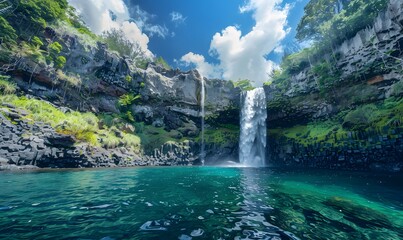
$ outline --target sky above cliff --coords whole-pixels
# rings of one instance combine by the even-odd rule
[[[303,14],[303,8],[309,0],[207,0],[199,1],[177,0],[88,0],[68,0],[77,9],[82,18],[93,31],[98,34],[113,28],[118,28],[123,30],[129,40],[138,42],[148,56],[161,56],[173,67],[183,69],[196,68],[205,76],[211,78],[221,78],[229,80],[251,79],[257,87],[268,80],[268,75],[279,63],[285,51],[290,52],[294,51],[298,46],[295,40],[295,30],[298,23]]]

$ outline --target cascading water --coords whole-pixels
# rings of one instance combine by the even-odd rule
[[[240,117],[240,124],[241,128],[239,146],[239,160],[242,165],[250,167],[263,167],[265,164],[266,140],[267,131],[266,124],[267,115],[266,106],[266,100],[265,93],[263,88],[255,88],[257,89],[241,93],[241,105],[242,107]]]
[[[201,76],[201,96],[200,100],[201,112],[201,149],[200,153],[201,161],[202,165],[204,165],[205,159],[205,144],[204,140],[205,122],[205,85],[204,78],[205,77]]]

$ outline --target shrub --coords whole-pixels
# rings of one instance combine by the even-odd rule
[[[53,42],[53,43],[49,45],[49,50],[51,54],[55,56],[59,54],[62,50],[63,48],[59,42]]]
[[[0,94],[5,95],[9,94],[13,94],[16,90],[16,84],[12,82],[10,82],[9,77],[10,76],[6,76],[0,75]]]
[[[10,25],[8,21],[1,16],[0,17],[0,42],[11,43],[15,43],[17,36],[15,29]]]
[[[141,99],[141,95],[137,95],[135,96],[131,93],[127,94],[125,94],[120,97],[118,101],[119,105],[123,107],[126,107],[132,105],[136,100]]]
[[[377,117],[378,113],[378,109],[375,105],[371,104],[370,104],[368,105],[361,106],[350,112],[344,117],[343,126],[342,124],[343,128],[345,128],[353,130],[363,130],[371,125],[371,124]]]
[[[63,68],[66,63],[66,58],[63,56],[58,56],[55,61],[55,64],[56,68],[61,69]]]
[[[35,36],[31,39],[31,43],[37,47],[38,48],[39,48],[44,45],[42,41],[41,41],[39,37]]]

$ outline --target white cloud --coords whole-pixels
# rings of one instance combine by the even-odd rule
[[[134,21],[139,27],[144,32],[151,38],[151,37],[156,36],[163,38],[164,38],[170,35],[170,31],[169,30],[166,26],[155,24],[151,24],[152,19],[156,18],[156,15],[151,14],[141,9],[139,5],[136,5],[131,2],[129,2],[129,13],[132,21]]]
[[[69,0],[69,3],[76,8],[83,20],[94,33],[99,34],[112,29],[121,29],[125,34],[127,39],[133,42],[137,42],[147,57],[152,57],[153,55],[148,48],[149,38],[138,26],[136,23],[127,21],[130,19],[128,8],[122,0],[108,1],[110,0]],[[110,15],[112,11],[114,16]]]
[[[275,53],[280,54],[284,53],[284,47],[281,45],[279,45],[275,47],[274,50]]]
[[[202,76],[209,78],[218,78],[222,75],[221,74],[218,68],[214,65],[206,62],[204,56],[190,52],[185,55],[181,57],[180,62],[188,66],[196,67]]]
[[[240,7],[240,12],[243,13],[252,11],[255,24],[251,31],[243,35],[241,31],[235,26],[229,26],[220,32],[214,35],[210,45],[210,54],[215,56],[220,60],[219,69],[212,72],[217,72],[222,71],[222,77],[229,80],[248,79],[254,81],[254,85],[259,86],[268,79],[268,75],[277,65],[273,62],[266,59],[266,56],[276,48],[289,31],[287,27],[287,17],[289,10],[289,4],[282,8],[280,6],[283,0],[249,0],[245,6]]]
[[[171,19],[171,21],[175,23],[177,25],[178,25],[185,22],[186,21],[186,17],[184,17],[181,13],[174,11],[170,13]]]

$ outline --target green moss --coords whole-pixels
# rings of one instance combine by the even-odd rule
[[[134,123],[134,125],[136,129],[136,135],[138,135],[141,141],[143,149],[147,152],[153,151],[153,149],[158,148],[162,145],[170,141],[172,141],[176,142],[186,140],[182,138],[182,137],[178,132],[174,130],[170,131],[167,131],[162,128],[155,127],[151,125],[147,125],[143,122],[136,122],[138,123]]]
[[[276,138],[284,137],[291,140],[295,141],[306,146],[312,144],[321,142],[322,143],[328,143],[332,144],[337,145],[338,143],[337,139],[342,139],[346,134],[346,130],[342,129],[341,124],[336,121],[332,120],[328,120],[326,121],[320,121],[312,122],[306,125],[296,125],[289,128],[285,128],[269,129],[269,136]]]
[[[281,128],[269,129],[269,135],[275,139],[283,138],[291,140],[304,145],[308,145],[318,143],[328,143],[337,146],[342,143],[339,139],[346,139],[349,132],[359,132],[372,131],[378,129],[382,129],[385,127],[394,128],[392,127],[400,126],[403,121],[403,98],[393,98],[393,97],[376,104],[368,104],[362,105],[354,109],[347,109],[341,112],[332,118],[327,120],[321,120],[313,121],[305,125],[297,125],[286,128]],[[362,144],[366,144],[364,141]]]
[[[239,138],[239,126],[230,124],[223,124],[218,126],[213,129],[206,129],[204,136],[205,140],[206,143],[210,143],[217,144],[221,145],[234,143],[238,142]],[[200,141],[201,135],[196,139],[196,141]]]

